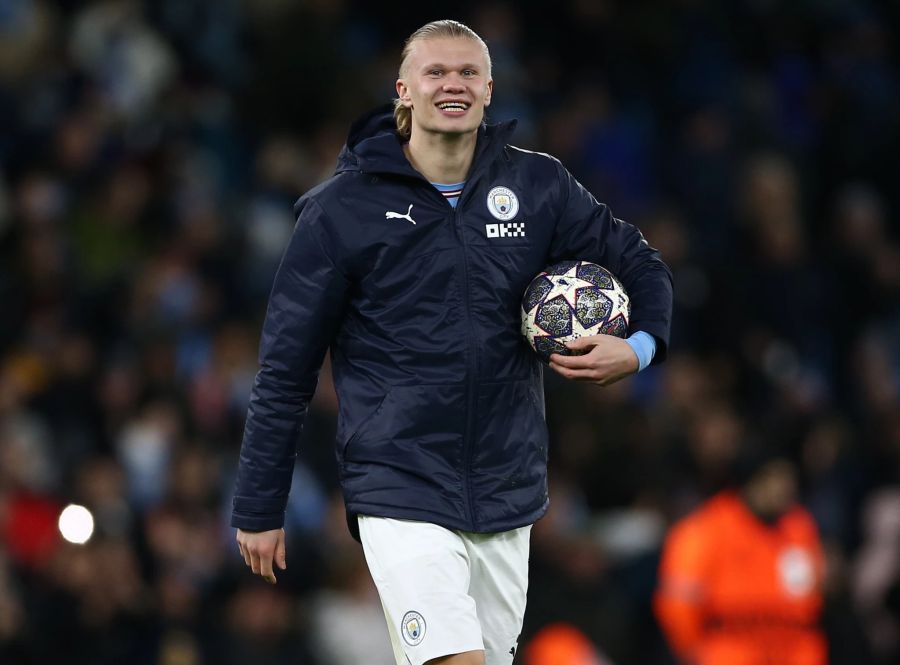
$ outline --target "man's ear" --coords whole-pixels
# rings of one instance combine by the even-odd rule
[[[487,82],[487,91],[485,97],[484,105],[489,106],[491,102],[493,86],[493,81],[492,79]]]
[[[402,105],[407,108],[411,108],[412,102],[409,92],[409,89],[402,78],[397,80],[395,85],[398,97]]]

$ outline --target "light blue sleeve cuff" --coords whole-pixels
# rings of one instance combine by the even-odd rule
[[[638,371],[645,369],[650,363],[655,355],[656,347],[656,342],[654,337],[648,333],[641,331],[637,331],[625,340],[629,344],[636,354],[639,361],[639,367]]]

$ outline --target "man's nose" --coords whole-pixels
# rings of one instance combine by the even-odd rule
[[[466,89],[461,79],[455,76],[451,75],[445,81],[442,89],[446,92],[453,92],[462,91]]]

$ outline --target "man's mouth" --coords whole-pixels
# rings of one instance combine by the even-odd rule
[[[460,115],[466,112],[471,105],[467,102],[461,101],[445,101],[437,104],[437,106],[445,115]]]

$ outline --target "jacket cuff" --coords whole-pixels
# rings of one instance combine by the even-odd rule
[[[281,528],[284,523],[285,512],[287,497],[269,498],[259,498],[235,496],[233,500],[233,509],[231,519],[231,526],[249,531],[263,531]]]
[[[242,514],[233,512],[230,523],[232,527],[241,529],[245,531],[256,532],[267,531],[282,528],[284,524],[284,513],[269,515]]]

